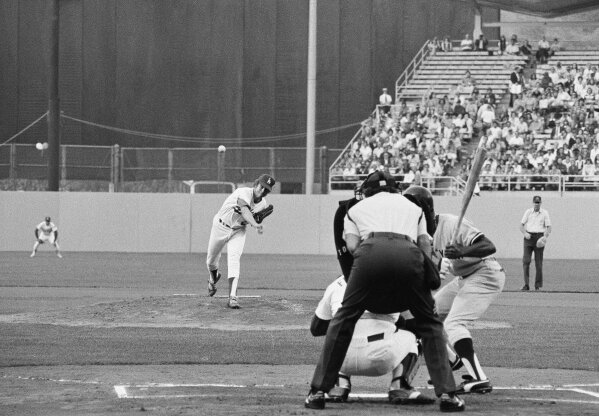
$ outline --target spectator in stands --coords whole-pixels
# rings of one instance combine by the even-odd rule
[[[550,45],[546,38],[544,34],[541,40],[539,40],[536,55],[536,59],[538,63],[542,64],[546,64],[549,57]]]
[[[555,56],[558,52],[562,50],[561,46],[559,42],[558,38],[554,38],[553,42],[551,44],[549,49],[548,56],[551,57]]]
[[[525,40],[521,46],[520,47],[520,53],[527,59],[527,63],[530,63],[533,53],[533,48],[529,41],[530,40]]]
[[[510,91],[510,99],[509,108],[513,107],[514,98],[518,95],[522,94],[523,88],[524,88],[523,69],[521,65],[517,65],[514,69],[510,76],[509,93]]]
[[[512,38],[510,43],[506,48],[505,53],[508,55],[521,55],[520,48],[519,43],[518,45],[517,39],[513,38]]]
[[[547,89],[554,87],[553,86],[553,82],[548,72],[544,72],[541,80],[540,81],[540,87],[544,93]]]
[[[463,77],[461,82],[462,86],[467,87],[475,87],[476,85],[476,81],[469,70],[466,70]],[[471,94],[472,90],[470,90]]]
[[[463,118],[463,116],[466,112],[466,110],[463,104],[462,103],[461,99],[458,98],[456,101],[456,104],[453,109],[453,114],[456,116],[460,115],[460,120],[464,119]]]
[[[489,87],[484,95],[484,102],[493,106],[496,106],[497,102],[496,96],[493,92],[493,91],[491,87]]]
[[[478,39],[476,40],[475,45],[474,47],[476,51],[487,51],[488,49],[488,41],[484,35],[480,34]]]
[[[453,49],[452,43],[449,37],[447,36],[445,36],[441,44],[441,47],[444,52],[451,52]]]
[[[441,47],[441,43],[436,36],[428,43],[428,49],[430,54],[433,55],[438,51],[442,49]]]
[[[507,43],[506,39],[504,35],[501,35],[499,40],[499,44],[498,46],[499,50],[499,54],[503,55],[504,54],[505,54],[507,46]]]
[[[384,114],[388,114],[390,111],[393,100],[391,96],[388,92],[387,88],[382,88],[382,93],[379,97],[380,112]]]
[[[473,98],[468,98],[470,99],[466,99],[466,103],[465,108],[466,112],[469,116],[472,121],[475,122],[476,120],[478,109],[479,107],[477,103]]]
[[[471,37],[470,38],[470,34],[466,33],[464,38],[461,42],[460,45],[460,49],[463,51],[473,51],[474,49],[474,43]]]
[[[477,119],[481,121],[483,129],[487,129],[496,118],[495,109],[489,104],[485,104],[481,106],[478,112]]]

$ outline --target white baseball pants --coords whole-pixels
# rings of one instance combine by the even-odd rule
[[[246,237],[246,227],[232,229],[219,222],[219,218],[214,217],[207,250],[207,257],[206,262],[208,270],[217,270],[219,267],[221,255],[226,245],[227,251],[227,256],[228,278],[240,277],[240,259],[244,248]]]

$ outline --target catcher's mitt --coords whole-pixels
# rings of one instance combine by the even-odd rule
[[[536,245],[538,248],[542,248],[545,247],[547,240],[548,239],[544,236],[537,240]]]
[[[253,214],[253,216],[255,220],[258,224],[261,224],[264,219],[265,218],[273,213],[274,208],[272,204],[270,204],[264,209]]]

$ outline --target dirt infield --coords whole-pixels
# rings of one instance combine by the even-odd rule
[[[354,377],[351,403],[328,405],[324,413],[304,409],[302,404],[323,339],[310,336],[308,325],[323,288],[337,273],[334,259],[315,256],[285,256],[275,259],[264,256],[245,256],[246,274],[240,285],[242,310],[227,310],[224,297],[205,297],[201,255],[146,255],[107,253],[67,253],[61,261],[44,252],[31,261],[25,253],[0,253],[0,260],[5,267],[0,277],[0,415],[104,415],[149,413],[159,415],[398,415],[421,415],[438,413],[438,406],[392,406],[385,400],[389,379]],[[572,269],[569,279],[574,290],[552,290],[550,273],[547,292],[530,293],[507,289],[482,320],[472,326],[476,349],[496,389],[490,394],[465,396],[468,414],[495,415],[599,415],[599,354],[597,346],[599,295],[595,292],[596,278],[587,275],[588,263],[573,262],[558,267]],[[426,368],[422,368],[414,383],[429,393]],[[520,282],[517,274],[508,275],[508,289]]]

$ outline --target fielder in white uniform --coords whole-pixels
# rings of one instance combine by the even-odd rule
[[[255,180],[253,187],[240,187],[227,197],[217,214],[214,216],[208,245],[206,262],[210,275],[208,281],[208,295],[213,297],[217,290],[215,285],[222,275],[218,272],[222,250],[227,246],[227,257],[229,292],[228,308],[239,309],[237,294],[238,281],[240,274],[240,259],[244,248],[246,236],[246,226],[250,225],[255,228],[260,235],[263,231],[263,226],[254,220],[254,214],[268,207],[265,197],[272,189],[276,182],[270,175],[264,174]]]
[[[329,397],[334,400],[346,401],[351,390],[351,384],[350,377],[354,375],[361,376],[377,377],[391,373],[392,378],[389,389],[389,401],[395,404],[427,404],[434,403],[435,399],[426,396],[412,387],[411,383],[419,368],[419,355],[418,346],[415,335],[408,331],[397,329],[395,324],[399,317],[399,313],[386,314],[375,314],[366,310],[356,324],[350,345],[339,373],[337,385],[329,393]],[[318,305],[311,323],[311,331],[314,336],[320,336],[325,335],[328,324],[341,306],[347,285],[345,279],[343,274],[328,286],[323,297]]]
[[[406,190],[404,194],[414,195],[423,209],[437,219],[433,237],[433,250],[439,257],[443,257],[441,273],[453,278],[434,295],[439,317],[444,320],[444,327],[449,343],[452,348],[448,348],[449,357],[454,370],[464,366],[468,372],[468,376],[464,376],[465,381],[458,388],[458,393],[487,393],[492,391],[492,385],[481,367],[473,346],[472,336],[467,327],[468,324],[480,318],[502,291],[505,281],[505,274],[502,267],[492,255],[497,251],[494,244],[468,220],[464,219],[457,234],[456,241],[452,241],[459,217],[451,214],[443,214],[435,215],[432,194],[425,188],[414,186]]]
[[[34,244],[32,253],[31,253],[30,257],[35,257],[39,245],[48,242],[54,246],[56,251],[56,255],[60,258],[62,258],[57,240],[58,236],[58,229],[56,225],[52,223],[50,217],[46,217],[44,221],[37,225],[35,229],[35,234],[36,240]]]

